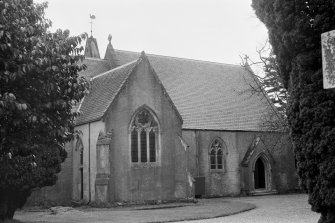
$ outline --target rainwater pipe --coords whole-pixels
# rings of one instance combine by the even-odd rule
[[[89,199],[88,203],[92,202],[91,201],[91,168],[90,164],[91,158],[90,160],[91,156],[90,148],[91,138],[90,123],[89,121],[88,125],[88,129],[89,127],[88,132],[89,132],[88,137],[88,155],[89,161],[88,159],[89,163],[88,161],[89,166],[88,169],[89,185]]]

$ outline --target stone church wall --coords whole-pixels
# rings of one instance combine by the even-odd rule
[[[295,167],[294,154],[287,133],[268,133],[256,132],[251,135],[245,132],[238,132],[239,136],[238,147],[242,149],[240,163],[243,162],[243,159],[251,144],[258,136],[261,140],[255,148],[252,155],[250,156],[250,160],[247,167],[241,167],[242,188],[241,193],[244,194],[249,194],[254,191],[253,176],[254,166],[257,158],[259,157],[260,153],[265,154],[271,165],[271,169],[269,174],[271,177],[271,189],[279,193],[283,193],[292,192],[298,190],[298,180]]]
[[[137,68],[134,74],[128,79],[126,84],[117,97],[115,102],[111,107],[105,119],[106,125],[106,132],[112,132],[112,137],[110,153],[111,161],[110,196],[109,201],[134,201],[157,200],[170,200],[178,198],[185,198],[187,195],[186,166],[180,161],[186,159],[185,150],[181,145],[178,136],[181,135],[181,122],[164,92],[154,76],[147,63],[142,62]],[[133,115],[142,105],[151,111],[157,117],[160,128],[160,137],[157,163],[131,163],[130,134],[129,127]]]
[[[80,137],[82,141],[83,147],[83,172],[84,176],[83,183],[83,190],[84,188],[83,198],[82,202],[90,202],[95,200],[95,191],[96,165],[96,148],[98,137],[100,132],[105,132],[105,123],[101,121],[98,121],[87,124],[84,124],[76,127],[75,129],[80,131],[82,133]],[[79,193],[79,187],[77,186],[80,182],[79,177],[79,151],[75,149],[76,144],[74,142],[74,148],[73,167],[72,165],[73,171],[73,183],[74,185],[72,193],[72,199],[76,201],[81,200]]]
[[[58,175],[58,180],[54,186],[44,187],[40,189],[36,189],[28,199],[27,205],[69,205],[73,201],[87,203],[95,200],[95,192],[96,160],[96,145],[99,133],[100,132],[104,132],[104,123],[101,121],[100,121],[82,125],[76,127],[76,130],[80,130],[82,133],[81,138],[83,146],[83,171],[84,175],[83,182],[83,199],[80,198],[80,190],[79,185],[80,181],[79,177],[79,153],[81,152],[76,149],[76,140],[68,143],[64,146],[67,152],[67,157],[64,163],[61,164],[61,171]]]
[[[221,131],[199,130],[191,130],[183,129],[183,137],[190,147],[188,161],[188,167],[193,177],[205,177],[205,197],[226,196],[231,196],[243,194],[248,194],[254,190],[253,185],[253,170],[251,165],[247,168],[242,166],[241,164],[248,150],[258,135],[262,138],[266,145],[258,148],[254,152],[249,163],[255,163],[257,156],[262,150],[267,150],[273,160],[271,164],[271,180],[272,188],[281,193],[293,191],[297,189],[297,178],[294,163],[294,155],[290,144],[286,134],[278,133],[245,132],[239,131]],[[225,161],[224,171],[210,170],[209,149],[212,142],[216,137],[222,139],[226,146],[227,150],[227,154]],[[279,143],[273,146],[274,141],[277,142],[279,138]]]
[[[205,197],[226,196],[238,195],[240,192],[240,187],[239,158],[240,154],[236,145],[237,136],[236,132],[196,130],[189,130],[183,129],[183,137],[190,147],[189,168],[192,172],[192,177],[205,177]],[[220,139],[224,142],[226,149],[223,170],[210,170],[209,150],[210,146],[214,139]]]

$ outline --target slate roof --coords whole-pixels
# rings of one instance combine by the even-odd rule
[[[231,130],[252,131],[261,131],[261,121],[265,114],[269,112],[269,104],[263,95],[252,93],[250,85],[255,85],[256,83],[249,71],[239,65],[235,65],[218,63],[188,59],[147,54],[150,62],[167,91],[173,102],[175,104],[183,119],[183,129]],[[115,50],[119,64],[126,63],[139,57],[139,53],[119,50]]]
[[[110,63],[106,60],[99,59],[95,58],[86,57],[83,61],[82,63],[83,63],[87,66],[86,70],[80,72],[79,75],[82,76],[86,77],[88,80],[93,77],[105,72],[111,69]]]
[[[81,114],[76,121],[77,125],[98,120],[102,117],[120,90],[123,84],[126,80],[136,65],[138,61],[133,61],[123,65],[114,69],[95,76],[91,81],[90,93],[84,97],[83,101],[80,107]]]
[[[262,130],[260,125],[262,118],[269,108],[269,105],[264,95],[254,94],[250,91],[250,84],[254,85],[255,81],[250,73],[244,68],[238,65],[234,65],[179,58],[147,54],[149,61],[183,119],[183,129],[231,130],[250,131],[258,131]],[[81,111],[83,115],[77,120],[77,124],[83,123],[101,118],[109,105],[115,97],[122,84],[126,79],[135,65],[141,54],[127,51],[115,50],[117,63],[122,66],[107,72],[97,78],[93,79],[91,92],[84,100],[81,106]],[[105,69],[103,62],[99,61],[92,64],[98,69]],[[93,73],[86,75],[92,77],[99,73],[92,68]],[[95,103],[87,103],[90,101]]]

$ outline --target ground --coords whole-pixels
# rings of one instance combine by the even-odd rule
[[[191,222],[198,223],[216,222],[243,223],[256,222],[261,223],[265,222],[282,223],[288,223],[292,222],[297,223],[313,223],[317,222],[319,215],[311,211],[310,207],[307,203],[307,195],[301,194],[292,194],[290,195],[278,195],[251,197],[229,198],[201,199],[197,204],[189,203],[181,203],[165,205],[124,207],[120,208],[105,209],[97,208],[80,208],[60,207],[42,211],[31,211],[25,210],[16,212],[14,218],[22,222],[49,222],[78,222],[82,223],[89,222],[158,222],[189,221],[192,219],[204,219]]]
[[[192,221],[192,223],[260,223],[314,223],[318,222],[320,215],[316,213],[311,211],[311,207],[307,204],[308,197],[304,194],[292,194],[288,195],[277,195],[269,196],[247,197],[229,199],[229,200],[246,202],[254,204],[258,207],[255,209],[235,215],[212,219],[208,219],[202,220]]]

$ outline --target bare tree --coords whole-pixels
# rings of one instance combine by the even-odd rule
[[[246,55],[241,59],[242,61],[241,65],[250,73],[253,81],[248,80],[244,80],[250,87],[241,94],[245,93],[258,94],[263,96],[267,102],[267,112],[263,114],[260,126],[260,129],[265,132],[279,132],[283,133],[288,131],[288,125],[286,113],[288,93],[284,87],[282,79],[280,78],[278,65],[270,44],[267,42],[259,49],[257,51],[259,57],[259,61],[253,61]],[[279,144],[281,143],[286,134],[273,134],[270,141],[267,140],[270,148],[280,148]],[[264,135],[260,134],[261,138],[268,138]]]

